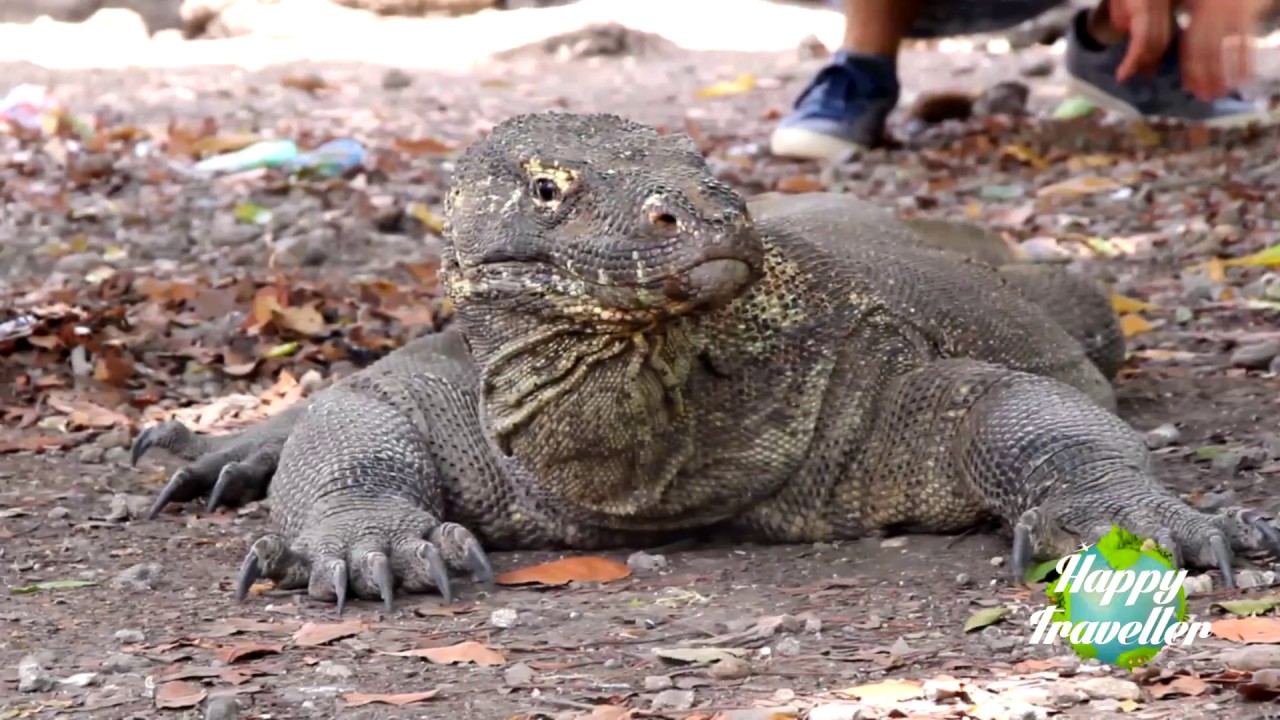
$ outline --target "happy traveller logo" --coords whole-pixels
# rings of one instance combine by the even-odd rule
[[[1210,634],[1209,622],[1187,622],[1184,582],[1188,571],[1175,568],[1167,549],[1114,526],[1095,545],[1084,545],[1075,553],[1061,558],[1055,567],[1060,577],[1046,589],[1051,605],[1032,614],[1030,621],[1034,629],[1030,644],[1049,644],[1062,637],[1080,657],[1094,659],[1108,664],[1131,668],[1148,663],[1164,646],[1180,640],[1185,646]]]

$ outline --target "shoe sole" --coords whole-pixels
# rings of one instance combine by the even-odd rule
[[[1262,112],[1225,116],[1199,121],[1195,121],[1184,118],[1145,115],[1133,106],[1109,94],[1092,84],[1073,76],[1069,76],[1067,84],[1069,93],[1083,97],[1098,107],[1130,119],[1139,120],[1165,120],[1177,122],[1190,122],[1218,129],[1242,128],[1254,124],[1273,124],[1280,120],[1276,112]]]
[[[770,152],[777,157],[814,160],[835,160],[864,149],[861,145],[835,137],[799,128],[789,128],[783,127],[773,130],[770,141]]]

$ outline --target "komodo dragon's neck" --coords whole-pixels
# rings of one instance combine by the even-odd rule
[[[696,321],[681,318],[642,332],[597,333],[584,330],[581,325],[555,324],[524,316],[465,323],[470,344],[484,381],[482,414],[499,449],[522,463],[547,490],[587,511],[617,518],[620,525],[642,524],[646,515],[670,514],[673,500],[664,493],[692,452],[691,411],[687,404],[687,384],[697,365],[701,344]]]

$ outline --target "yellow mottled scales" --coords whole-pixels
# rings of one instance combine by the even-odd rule
[[[492,579],[485,550],[649,545],[715,526],[755,542],[813,542],[899,531],[952,532],[997,519],[1013,534],[1012,570],[1019,575],[1037,556],[1060,555],[1118,525],[1171,549],[1186,565],[1218,567],[1229,585],[1233,549],[1278,549],[1280,538],[1270,521],[1243,507],[1206,514],[1189,507],[1156,480],[1143,440],[1115,414],[1111,381],[1124,358],[1124,335],[1103,289],[1058,267],[1018,264],[1001,239],[975,226],[919,218],[906,223],[865,200],[825,193],[745,199],[713,175],[693,141],[612,116],[551,113],[509,118],[459,158],[447,203],[441,277],[456,312],[448,329],[419,339],[281,415],[242,433],[212,438],[166,422],[139,435],[134,457],[159,446],[188,459],[160,493],[152,515],[169,502],[206,497],[210,506],[256,499],[269,491],[275,530],[253,543],[236,582],[240,596],[261,576],[343,605],[350,596],[391,600],[397,591],[451,593],[451,572]]]

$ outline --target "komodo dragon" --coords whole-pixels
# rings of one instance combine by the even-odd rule
[[[1022,278],[942,248],[865,203],[841,195],[765,196],[750,204],[714,176],[691,141],[613,116],[550,113],[515,117],[500,124],[459,159],[446,205],[447,230],[440,277],[457,310],[450,328],[417,340],[261,425],[224,437],[197,435],[176,421],[153,426],[138,436],[133,459],[158,446],[191,461],[174,474],[152,508],[207,495],[210,505],[269,494],[275,531],[253,542],[237,577],[238,597],[262,576],[342,607],[351,595],[391,602],[396,591],[451,593],[451,571],[493,579],[485,550],[647,546],[709,528],[761,544],[830,541],[896,531],[951,533],[997,519],[1012,531],[1015,578],[1037,557],[1067,553],[1116,524],[1166,545],[1181,563],[1218,568],[1229,585],[1233,550],[1280,550],[1280,533],[1252,509],[1233,508],[1210,515],[1189,507],[1156,480],[1142,438],[1116,415],[1108,377],[1086,355],[1113,374],[1124,351],[1105,297],[1080,279]],[[1103,319],[1076,322],[1078,343],[1054,318],[1101,307]]]

